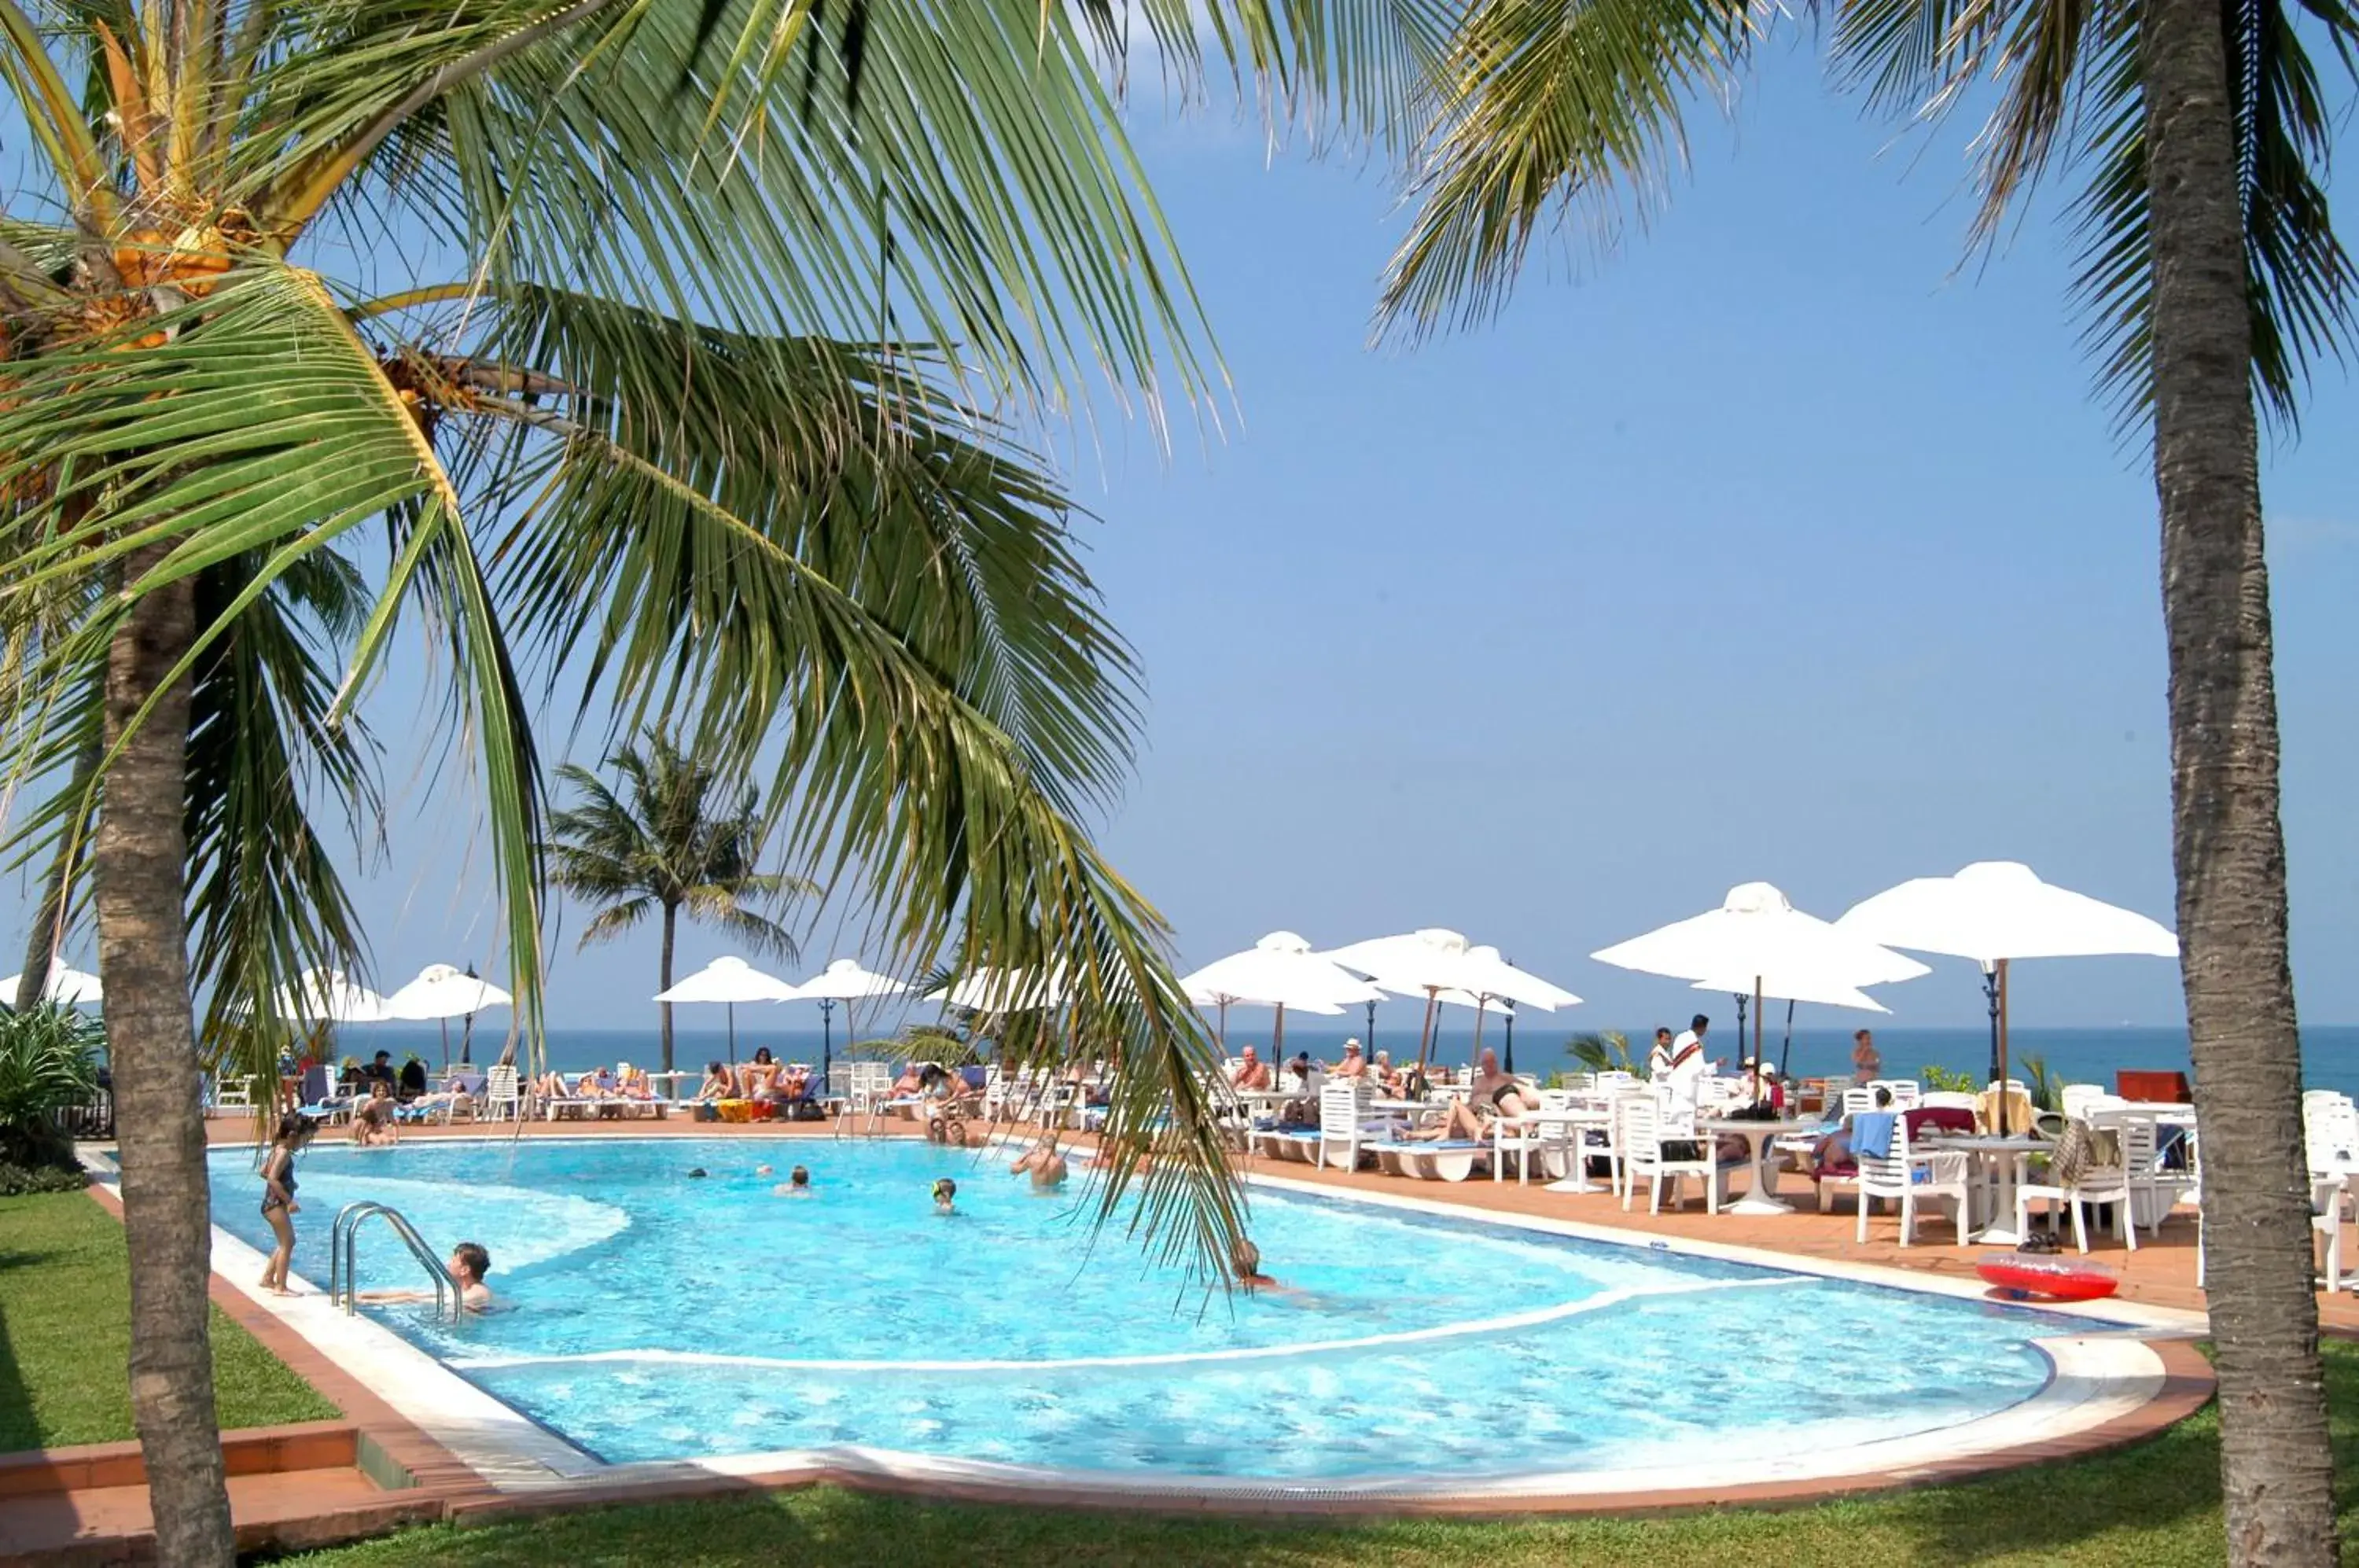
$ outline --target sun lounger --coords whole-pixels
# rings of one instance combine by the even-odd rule
[[[1374,1155],[1381,1171],[1395,1175],[1454,1182],[1467,1181],[1478,1163],[1493,1160],[1494,1152],[1488,1141],[1465,1139],[1442,1140],[1409,1140],[1362,1143],[1362,1149]]]
[[[1253,1152],[1278,1159],[1315,1164],[1321,1144],[1321,1134],[1318,1128],[1295,1127],[1256,1129],[1250,1136],[1250,1146]]]

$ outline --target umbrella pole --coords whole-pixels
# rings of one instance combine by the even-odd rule
[[[1426,1069],[1433,1040],[1436,1009],[1438,1006],[1438,988],[1428,987],[1428,1000],[1422,1027],[1417,1068],[1421,1075]]]
[[[832,999],[821,998],[823,1026],[823,1057],[821,1092],[822,1095],[826,1094],[829,1077],[832,1072],[832,1018],[833,1004]],[[850,1017],[848,1008],[848,1032],[850,1025]]]
[[[1505,1071],[1510,1075],[1515,1074],[1515,1062],[1513,1048],[1515,1015],[1511,1011],[1505,1016]]]
[[[1473,1043],[1470,1062],[1479,1062],[1487,1000],[1486,996],[1478,995],[1473,1038]]]
[[[1754,1033],[1751,1058],[1757,1067],[1762,1053],[1764,1012],[1762,991],[1763,978],[1756,975],[1754,996]]]
[[[448,1038],[447,1017],[440,1020],[441,1052],[441,1065],[446,1073],[450,1066],[450,1057]]]
[[[1375,1049],[1375,1024],[1376,1003],[1373,999],[1365,1004],[1365,1029],[1366,1033],[1365,1043],[1372,1060]]]
[[[1285,1007],[1283,1003],[1277,1004],[1273,1045],[1273,1057],[1283,1059]]]
[[[1983,979],[1988,1017],[1990,1040],[1988,1056],[1989,1081],[1996,1082],[2002,1079],[2001,1007],[1996,965],[1984,965]]]
[[[1217,1003],[1218,1017],[1217,1032],[1217,1040],[1224,1057],[1226,1053],[1226,1016],[1229,1004],[1226,996],[1222,996]]]
[[[1736,1037],[1740,1055],[1744,1052],[1745,1035],[1745,1024],[1749,996],[1743,993],[1735,993],[1734,998],[1737,1019]]]
[[[1783,1079],[1787,1076],[1790,1060],[1791,1033],[1795,1005],[1794,1001],[1789,998],[1785,1031],[1781,1046],[1779,1078]]]
[[[2007,960],[2001,958],[1996,964],[1995,982],[1998,1061],[1997,1131],[2002,1138],[2010,1134],[2008,1124],[2009,1095],[2006,1088],[2009,1048],[2007,1007],[2008,994]]]

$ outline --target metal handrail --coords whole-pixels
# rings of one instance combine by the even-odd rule
[[[356,1311],[357,1285],[355,1267],[356,1237],[362,1223],[372,1216],[382,1216],[428,1273],[433,1284],[437,1318],[447,1315],[453,1323],[460,1318],[462,1303],[445,1267],[407,1218],[393,1207],[372,1200],[345,1204],[332,1226],[330,1299],[332,1306],[341,1293],[345,1312],[350,1314]]]

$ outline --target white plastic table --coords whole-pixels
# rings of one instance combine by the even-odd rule
[[[2002,1137],[1993,1134],[1936,1136],[1929,1132],[1911,1143],[1911,1152],[1962,1151],[1977,1156],[1993,1169],[1997,1179],[1991,1221],[1974,1238],[1990,1245],[2011,1246],[2019,1244],[2022,1236],[2014,1229],[2015,1192],[2023,1178],[2029,1155],[2055,1148],[2050,1140],[2021,1133]]]
[[[1776,1198],[1774,1164],[1770,1157],[1775,1139],[1791,1134],[1807,1124],[1797,1116],[1767,1120],[1752,1118],[1699,1117],[1695,1125],[1700,1137],[1710,1141],[1723,1134],[1734,1134],[1745,1138],[1752,1167],[1751,1191],[1723,1212],[1752,1215],[1773,1215],[1791,1214],[1791,1206]]]

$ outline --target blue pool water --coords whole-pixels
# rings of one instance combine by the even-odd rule
[[[1285,1293],[1211,1301],[1177,1269],[1147,1261],[1117,1229],[1095,1237],[1071,1200],[1035,1197],[1003,1162],[915,1142],[606,1140],[409,1144],[386,1151],[321,1146],[302,1157],[297,1273],[323,1284],[330,1221],[342,1204],[367,1197],[398,1206],[438,1249],[472,1239],[489,1248],[503,1310],[452,1327],[412,1308],[374,1308],[389,1325],[481,1387],[601,1458],[617,1462],[859,1444],[934,1455],[1094,1470],[1298,1479],[1447,1469],[1459,1475],[1625,1466],[1694,1457],[1700,1440],[1786,1453],[1949,1426],[2001,1410],[2038,1389],[2047,1370],[2030,1338],[2088,1329],[2076,1320],[1334,1201],[1256,1192],[1250,1225]],[[215,1220],[252,1244],[268,1246],[250,1152],[214,1153]],[[363,1243],[363,1284],[417,1285],[418,1266],[380,1231]],[[799,1201],[770,1193],[797,1159],[812,1167],[818,1195]],[[959,1181],[959,1215],[935,1217],[927,1191],[940,1174]]]

